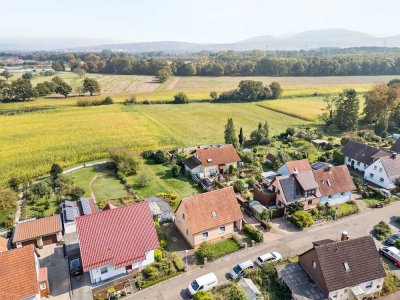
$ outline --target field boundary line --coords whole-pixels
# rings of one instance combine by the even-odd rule
[[[311,122],[315,122],[315,120],[311,118],[309,118],[292,113],[288,112],[278,109],[269,107],[262,104],[255,104],[256,106],[269,110],[283,114],[287,115],[288,116],[292,117],[305,121]]]

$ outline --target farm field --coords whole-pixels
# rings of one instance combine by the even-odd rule
[[[258,122],[269,121],[271,134],[276,134],[291,126],[302,126],[310,123],[305,121],[259,107],[253,103],[226,104],[194,103],[187,105],[135,105],[127,106],[119,104],[95,107],[67,107],[10,116],[0,116],[0,171],[0,182],[5,182],[12,176],[30,178],[47,173],[52,163],[57,162],[64,166],[69,166],[77,163],[90,161],[107,157],[110,148],[119,147],[128,147],[138,152],[148,149],[163,149],[212,143],[223,142],[223,131],[227,118],[233,117],[237,128],[243,127],[246,136],[257,127]]]

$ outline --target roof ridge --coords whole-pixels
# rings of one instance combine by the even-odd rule
[[[372,237],[369,235],[365,235],[367,236],[363,236],[355,237],[350,239],[350,238],[347,240],[337,240],[331,243],[323,244],[324,245],[315,246],[315,248],[322,248],[322,247],[331,245],[336,244],[340,244],[353,241],[362,239]]]

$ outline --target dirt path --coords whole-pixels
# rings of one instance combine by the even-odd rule
[[[19,198],[17,202],[17,209],[15,215],[15,224],[19,222],[21,216],[22,206],[25,200],[24,196],[24,192],[20,192],[19,194]]]
[[[103,176],[104,175],[102,175],[98,173],[96,173],[96,174],[89,183],[89,187],[91,195],[91,197],[95,203],[97,203],[94,191],[93,190],[92,185],[96,179],[97,179]]]

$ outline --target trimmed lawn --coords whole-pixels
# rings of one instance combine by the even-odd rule
[[[240,249],[240,247],[239,245],[234,239],[230,238],[222,241],[221,242],[213,243],[212,244],[214,247],[217,254],[217,255],[216,259],[223,256],[234,252]]]
[[[85,168],[71,173],[71,175],[74,179],[76,185],[85,189],[85,197],[91,197],[90,182],[96,177],[92,184],[92,188],[95,195],[97,201],[101,203],[109,200],[113,200],[122,198],[128,195],[124,185],[122,184],[116,176],[115,171],[111,169],[104,165]]]
[[[348,215],[352,213],[354,213],[358,211],[358,208],[356,204],[354,203],[341,203],[343,204],[339,204],[339,208],[337,211],[337,216],[340,217],[344,215]]]
[[[182,198],[192,195],[194,193],[199,193],[201,190],[190,182],[187,177],[180,173],[178,177],[176,178],[172,176],[172,173],[170,168],[161,164],[156,164],[150,161],[145,161],[140,167],[138,174],[145,172],[152,175],[153,177],[152,181],[148,185],[144,187],[139,186],[137,182],[138,175],[133,176],[128,178],[131,185],[133,189],[141,199],[155,196],[159,193],[166,193],[170,194],[175,193],[178,197],[178,201],[175,202],[173,209],[177,209],[176,208]]]
[[[365,201],[368,205],[372,205],[378,203],[383,203],[384,201],[383,199],[371,198],[366,198],[368,199],[363,199],[363,201]],[[397,201],[395,198],[392,197],[387,199],[390,199],[390,202],[393,202]]]

